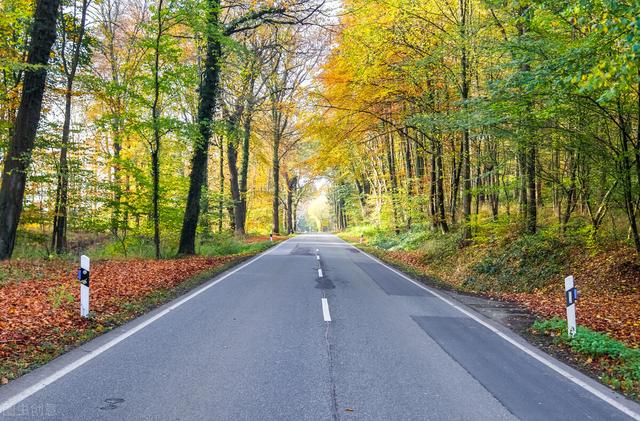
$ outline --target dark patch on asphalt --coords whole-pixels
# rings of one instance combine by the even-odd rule
[[[468,372],[514,415],[520,419],[570,420],[597,419],[617,420],[628,419],[625,415],[602,401],[569,380],[559,376],[552,370],[529,356],[472,319],[460,317],[451,317],[413,316],[413,320],[450,356]],[[574,399],[566,399],[570,395]]]
[[[308,256],[314,256],[315,254],[310,247],[303,247],[296,245],[289,253],[289,255]]]
[[[375,283],[389,295],[404,296],[418,296],[433,297],[433,295],[409,281],[400,276],[377,262],[362,262],[354,261]]]
[[[360,250],[356,248],[349,248],[348,250],[352,253],[360,253]]]
[[[108,398],[103,401],[107,404],[103,406],[98,409],[105,410],[110,410],[117,409],[119,404],[125,403],[125,399],[119,398]]]
[[[526,335],[535,318],[529,310],[516,303],[486,298],[483,297],[457,293],[450,293],[456,300],[472,308],[481,314],[506,326],[522,335]]]
[[[330,279],[325,276],[325,277],[320,278],[319,276],[316,280],[317,284],[315,288],[320,289],[334,289],[335,285]]]

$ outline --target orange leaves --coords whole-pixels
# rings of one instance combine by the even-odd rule
[[[0,287],[0,358],[16,358],[48,344],[64,345],[72,342],[73,332],[78,333],[89,327],[90,322],[79,317],[79,286],[72,264],[66,264],[66,271],[60,268],[60,262],[52,262],[39,267],[42,273],[41,279],[34,279],[8,283]],[[95,312],[98,322],[122,310],[129,303],[135,302],[155,291],[174,287],[198,273],[221,266],[237,258],[236,256],[221,256],[219,257],[192,257],[181,259],[155,260],[117,260],[92,263],[91,280],[91,311]],[[61,300],[57,303],[51,291],[68,290],[72,295],[71,300]]]
[[[584,256],[573,263],[570,272],[574,275],[580,295],[576,310],[578,323],[597,331],[609,333],[613,337],[632,346],[640,346],[640,269],[633,251],[624,247],[600,253],[596,256]],[[541,316],[566,317],[562,283],[560,279],[557,283],[534,293],[500,294],[501,298],[517,301]]]
[[[574,275],[580,296],[577,306],[577,323],[607,334],[631,346],[640,347],[640,267],[635,252],[627,247],[619,247],[591,256],[587,254],[572,257],[571,262],[566,262],[565,273]],[[503,300],[518,302],[540,317],[566,317],[563,278],[547,280],[546,286],[534,292],[502,292],[488,291],[484,294]],[[459,256],[434,264],[425,263],[423,252],[417,251],[385,251],[383,257],[396,262],[400,262],[422,273],[438,276],[443,281],[459,289],[462,283],[471,273],[468,261]],[[473,261],[472,253],[467,253],[467,259]]]

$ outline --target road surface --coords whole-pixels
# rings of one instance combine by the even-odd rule
[[[555,420],[618,420],[638,418],[638,406],[533,348],[516,335],[439,292],[421,286],[332,235],[300,235],[218,277],[193,292],[91,342],[0,389],[0,409],[7,419],[83,420]]]

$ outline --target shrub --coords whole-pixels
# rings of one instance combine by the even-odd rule
[[[640,386],[640,349],[630,348],[621,342],[612,338],[605,334],[597,332],[582,326],[578,326],[574,338],[569,338],[566,321],[560,318],[552,318],[552,319],[536,321],[532,327],[534,332],[553,335],[558,343],[565,344],[578,354],[592,358],[605,358],[603,365],[608,366],[610,374],[602,377],[603,381],[615,388],[631,392]]]
[[[518,290],[529,291],[546,284],[548,280],[560,276],[571,249],[574,243],[552,232],[540,232],[534,235],[522,236],[501,247],[494,249],[484,258],[471,269],[481,275],[494,277],[498,289],[507,290]]]

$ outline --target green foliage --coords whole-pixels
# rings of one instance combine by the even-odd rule
[[[272,243],[268,241],[248,244],[241,241],[229,234],[220,234],[201,242],[197,249],[198,254],[209,256],[230,255],[236,254],[262,251],[269,247]]]
[[[421,249],[425,253],[423,259],[427,263],[441,263],[454,256],[458,253],[463,252],[460,248],[462,240],[462,233],[458,232],[447,234],[443,234],[439,232],[435,232],[430,235],[429,240],[424,243]]]
[[[640,384],[640,349],[631,348],[605,334],[597,332],[582,326],[578,326],[574,338],[569,338],[567,330],[567,324],[565,320],[556,317],[551,319],[543,320],[537,320],[532,326],[533,331],[537,333],[552,334],[557,342],[569,346],[575,353],[594,359],[604,359],[600,362],[605,368],[609,368],[611,374],[603,377],[604,381],[615,388],[631,391]]]
[[[124,242],[116,240],[112,240],[102,243],[97,244],[85,252],[93,258],[99,259],[122,258],[153,258],[155,254],[153,241],[151,236],[133,236],[127,238]],[[248,244],[236,238],[232,234],[224,233],[222,234],[216,234],[201,241],[197,246],[197,253],[201,255],[210,256],[220,256],[262,251],[269,247],[272,243],[268,241]],[[176,252],[178,243],[178,237],[167,236],[162,239],[161,255],[165,258],[174,256]]]
[[[381,249],[393,251],[409,251],[416,250],[425,251],[428,259],[436,259],[450,256],[457,251],[460,243],[460,236],[455,233],[448,235],[444,235],[439,232],[433,231],[426,226],[416,224],[412,228],[397,235],[392,230],[370,225],[356,227],[349,229],[344,233],[348,236],[354,236],[358,237],[362,234],[366,240],[367,244]]]
[[[64,304],[72,304],[75,300],[74,296],[71,291],[69,285],[65,284],[62,284],[56,287],[48,289],[48,299],[51,303],[53,308],[56,309],[60,307]]]
[[[565,261],[570,254],[571,248],[575,246],[570,240],[553,231],[541,231],[534,235],[525,235],[512,240],[506,240],[504,246],[490,250],[487,256],[474,266],[473,270],[479,274],[479,278],[485,278],[484,282],[494,282],[498,289],[507,290],[522,290],[529,291],[546,284],[549,279],[555,278],[562,274]],[[473,281],[483,283],[481,279]]]

